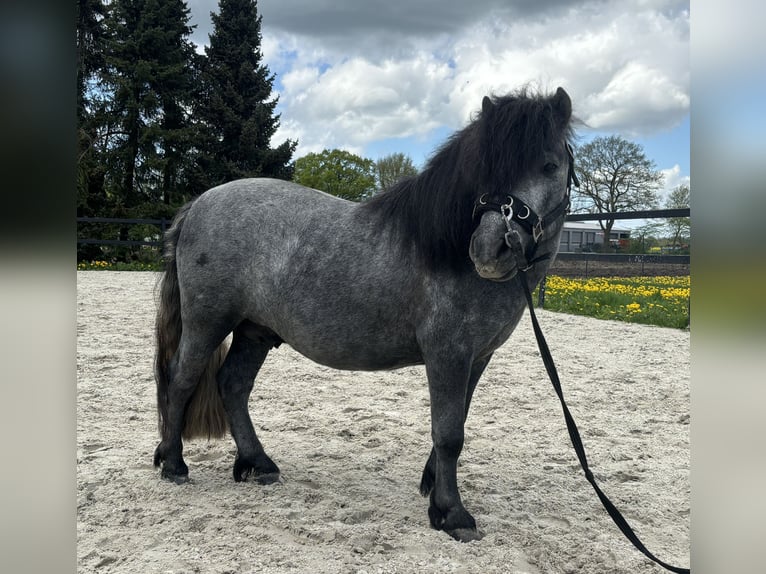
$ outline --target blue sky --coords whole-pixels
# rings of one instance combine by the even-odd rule
[[[340,148],[374,159],[395,152],[405,152],[420,166],[449,134],[465,125],[480,107],[482,96],[488,93],[505,94],[526,84],[545,92],[562,85],[572,97],[575,114],[586,124],[578,131],[582,143],[598,135],[617,134],[640,144],[666,177],[665,190],[690,181],[690,102],[689,1],[664,0],[384,0],[260,0],[257,7],[262,17],[262,50],[265,63],[276,76],[273,95],[278,95],[281,126],[274,138],[276,144],[287,138],[299,140],[296,157],[327,148]],[[191,37],[201,51],[211,31],[210,12],[219,10],[217,0],[189,0],[195,31]]]

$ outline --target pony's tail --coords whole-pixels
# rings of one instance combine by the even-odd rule
[[[176,257],[176,245],[189,209],[193,203],[189,202],[177,212],[171,227],[165,232],[164,247],[165,270],[160,278],[155,332],[156,340],[156,349],[154,370],[157,387],[157,400],[159,432],[164,439],[168,434],[167,422],[168,416],[168,389],[172,375],[170,365],[178,347],[182,330],[180,295]],[[228,348],[224,341],[212,354],[191,399],[186,406],[182,436],[186,439],[199,437],[218,438],[225,436],[228,431],[228,423],[222,400],[218,391],[216,375],[226,356]]]

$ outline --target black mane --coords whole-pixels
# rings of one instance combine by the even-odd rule
[[[413,245],[424,261],[435,267],[461,268],[469,264],[468,247],[474,224],[472,214],[474,202],[484,193],[497,194],[507,190],[538,161],[545,148],[562,139],[570,140],[573,135],[568,123],[560,126],[553,96],[529,95],[525,89],[505,96],[492,96],[491,103],[469,125],[452,135],[431,157],[420,174],[402,181],[374,196],[364,204],[362,208],[378,215],[380,224],[395,226],[404,247]]]

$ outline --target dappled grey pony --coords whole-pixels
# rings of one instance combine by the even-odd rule
[[[404,180],[363,203],[352,203],[293,183],[270,179],[244,179],[213,188],[179,210],[166,237],[166,268],[162,280],[156,330],[157,339],[156,372],[161,440],[153,457],[164,478],[180,483],[188,480],[188,468],[182,457],[182,436],[222,436],[229,428],[238,448],[233,470],[236,482],[251,477],[262,484],[278,480],[279,470],[258,440],[247,408],[255,377],[271,348],[285,342],[312,361],[338,369],[378,370],[425,364],[430,394],[432,449],[422,474],[420,493],[430,495],[429,514],[431,525],[462,541],[479,538],[474,519],[462,504],[455,472],[464,441],[464,424],[474,390],[494,351],[510,337],[526,306],[520,280],[527,281],[531,290],[542,279],[556,252],[569,200],[569,190],[573,176],[571,149],[571,99],[561,87],[551,96],[524,92],[484,99],[476,119],[446,141],[417,176]],[[233,333],[229,349],[223,341]]]

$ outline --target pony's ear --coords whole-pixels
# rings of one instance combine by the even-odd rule
[[[567,93],[563,88],[558,87],[552,102],[553,108],[556,114],[557,114],[562,125],[564,125],[568,123],[571,117],[572,109],[571,99]]]
[[[484,96],[482,103],[482,115],[487,118],[491,113],[494,108],[494,104],[488,96]]]

